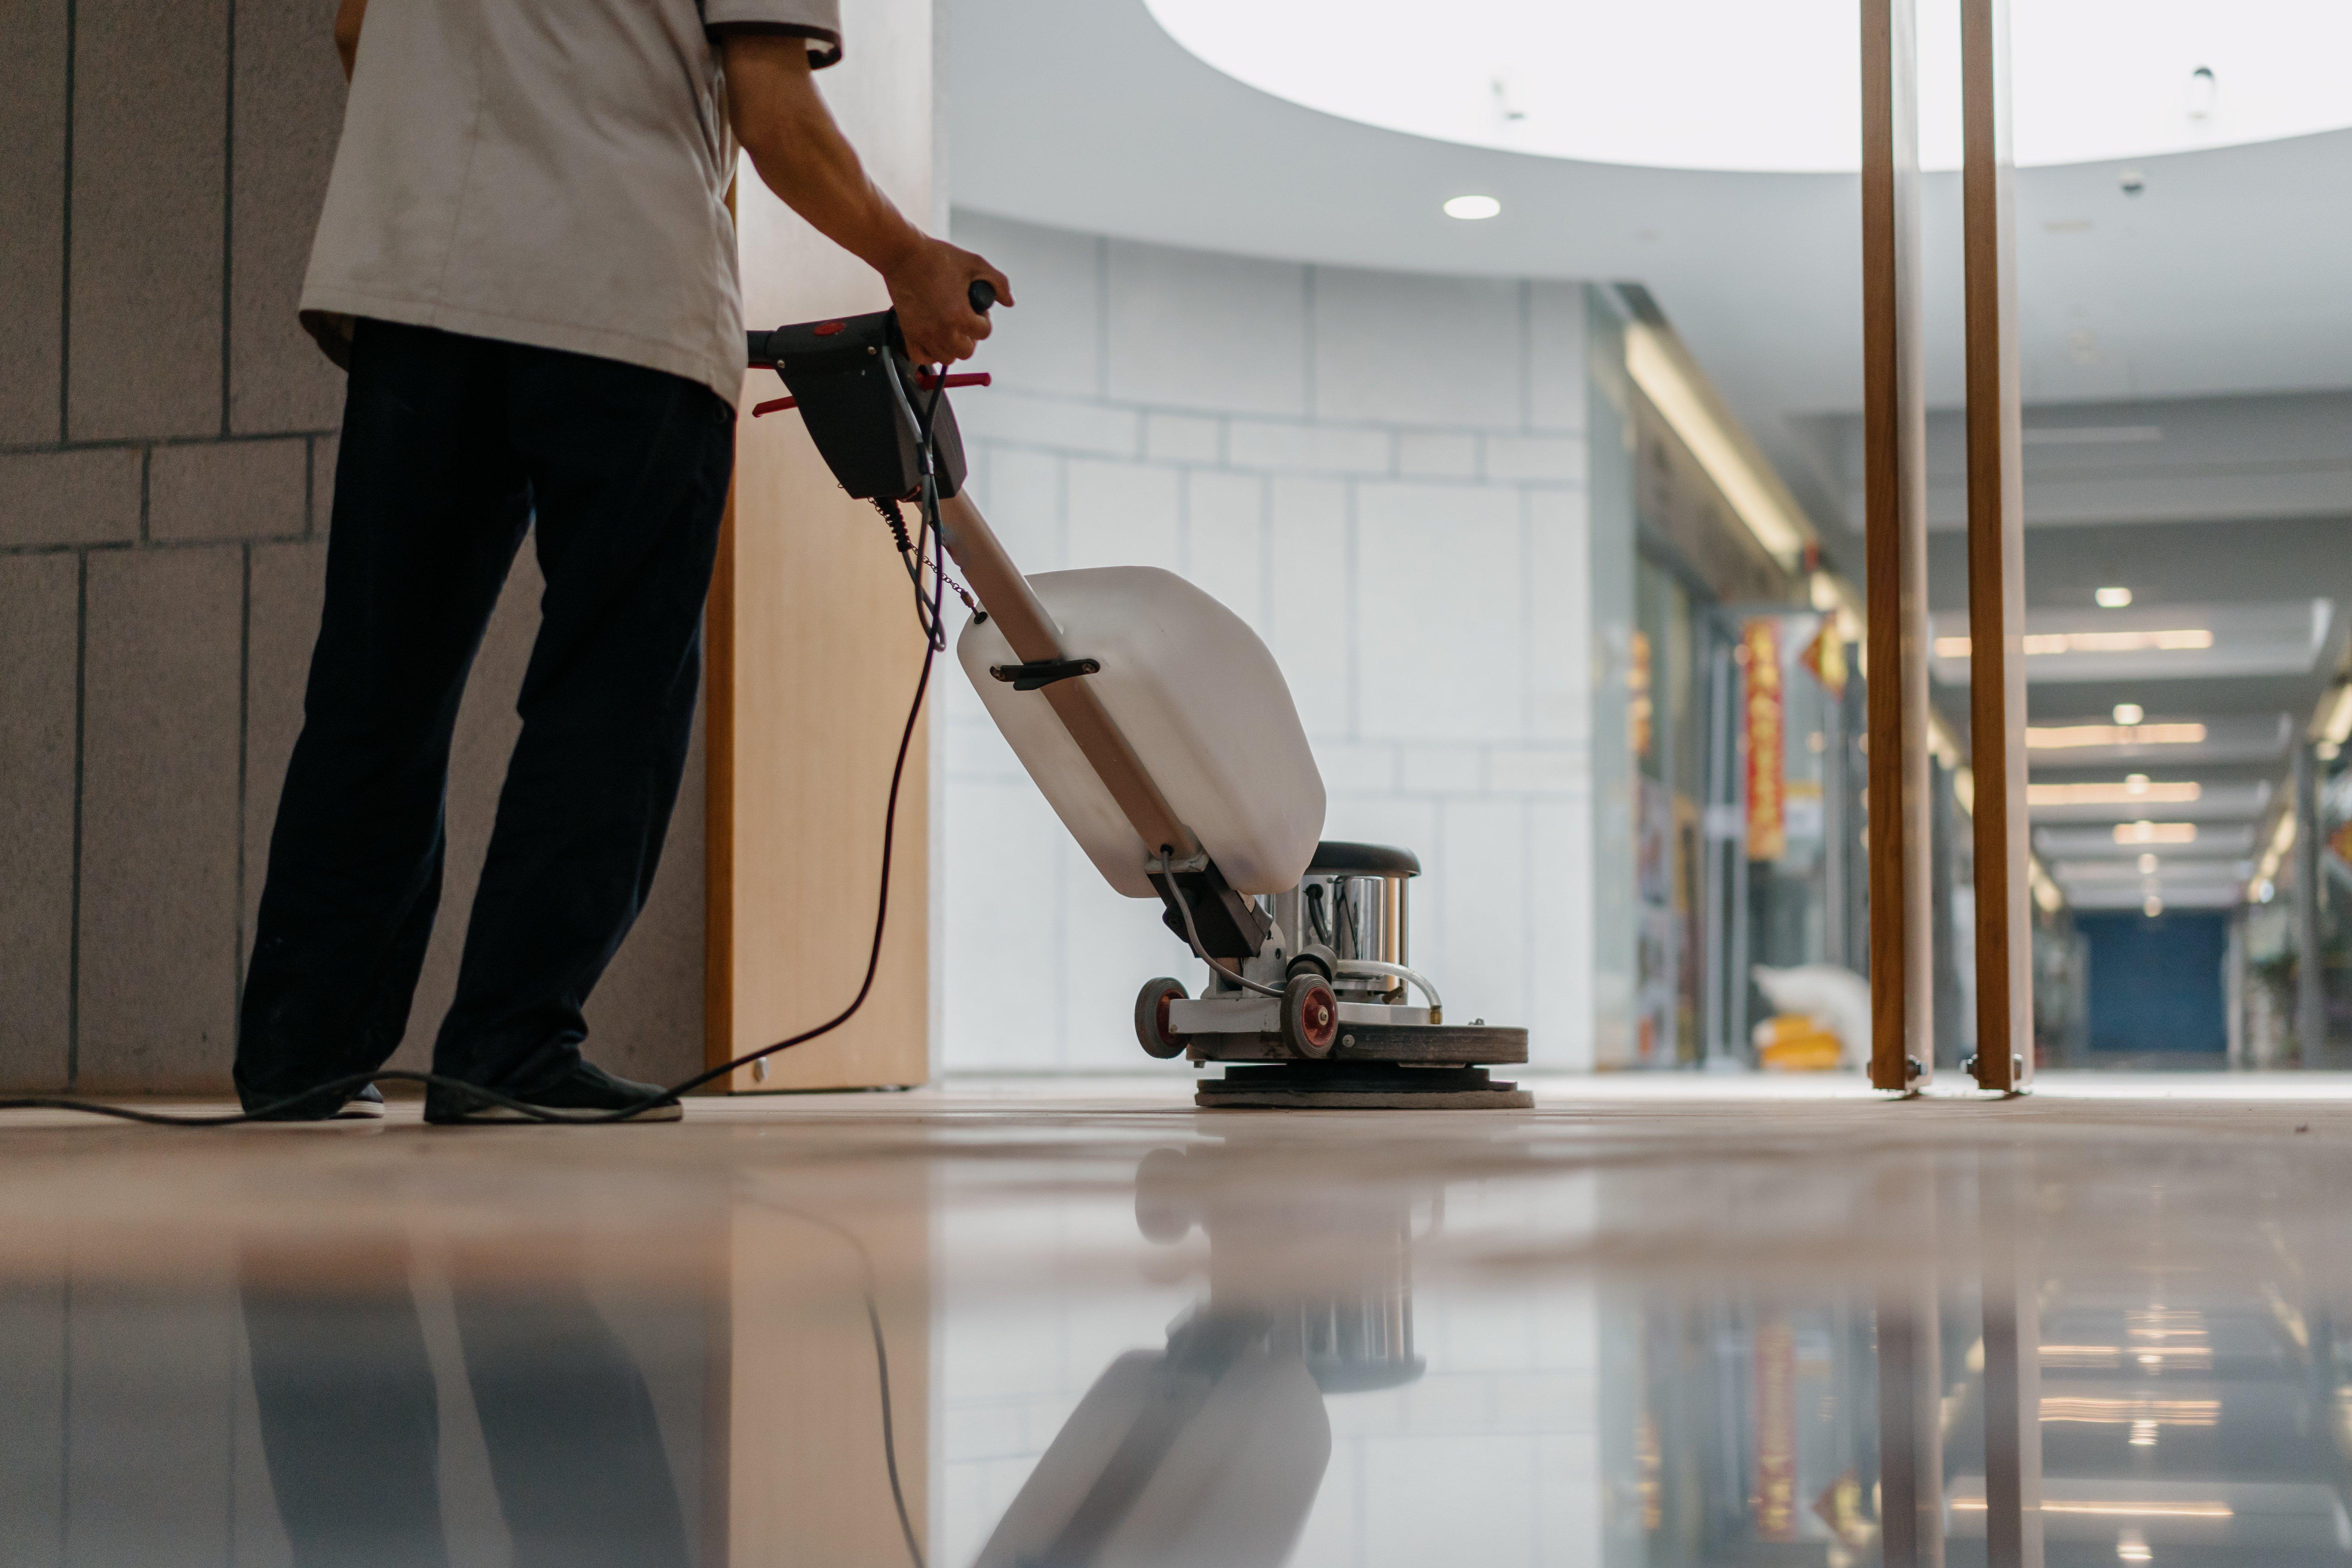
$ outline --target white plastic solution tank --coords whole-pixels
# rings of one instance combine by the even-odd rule
[[[1271,654],[1245,622],[1187,580],[1157,567],[1120,566],[1045,574],[1028,580],[1058,627],[1068,657],[1097,659],[1101,672],[1086,677],[1171,805],[1235,889],[1250,893],[1278,893],[1297,885],[1320,839],[1326,804],[1324,786],[1286,681]],[[958,658],[1002,732],[1071,834],[1113,888],[1132,898],[1158,897],[1143,867],[1149,851],[1055,716],[1044,691],[1020,692],[990,674],[990,667],[1019,662],[993,621],[973,620],[958,639]]]

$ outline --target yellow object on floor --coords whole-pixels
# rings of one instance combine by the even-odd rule
[[[1752,1033],[1759,1067],[1769,1071],[1827,1071],[1840,1067],[1843,1045],[1825,1020],[1816,1016],[1783,1014],[1759,1023]]]

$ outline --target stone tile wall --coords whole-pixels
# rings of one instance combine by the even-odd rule
[[[320,601],[342,380],[294,322],[295,303],[341,119],[343,89],[329,34],[332,7],[309,0],[193,0],[161,7],[115,0],[21,6],[0,59],[0,1089],[194,1090],[226,1085],[236,1000],[281,773],[300,721],[300,694]],[[702,790],[698,743],[653,905],[600,989],[593,1013],[600,1060],[637,1077],[680,1078],[701,1063]],[[419,1065],[453,981],[457,947],[516,721],[510,708],[535,624],[538,584],[526,552],[493,624],[461,719],[451,784],[452,847],[445,910],[400,1065]]]
[[[1451,1016],[1529,1025],[1536,1060],[1556,1069],[1591,1065],[1591,678],[1585,433],[1585,289],[1577,284],[1362,273],[1146,246],[958,214],[954,234],[1008,271],[1019,300],[976,360],[996,384],[959,397],[976,497],[1026,571],[1141,563],[1185,573],[1252,623],[1279,658],[1317,750],[1330,799],[1326,836],[1408,845],[1425,865],[1413,906],[1412,960],[1440,984]],[[1147,977],[1174,973],[1197,993],[1203,972],[1159,925],[1156,909],[1112,894],[1062,829],[961,678],[950,676],[943,712],[943,1065],[950,1070],[1154,1070],[1132,1040],[1132,997]]]

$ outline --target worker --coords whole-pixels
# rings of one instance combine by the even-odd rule
[[[433,1070],[549,1111],[587,1116],[640,1104],[658,1094],[583,1059],[586,1000],[646,901],[680,783],[699,679],[700,624],[730,476],[746,352],[728,192],[742,148],[762,181],[812,226],[879,272],[915,361],[966,358],[991,327],[968,297],[982,279],[1009,305],[1009,281],[981,258],[923,234],[875,186],[829,112],[812,73],[843,58],[837,0],[341,0],[333,30],[351,91],[300,301],[300,321],[348,375],[320,627],[274,829],[240,1019],[234,1079],[248,1110],[381,1067],[404,1037],[443,881],[447,757],[464,682],[516,552],[530,531],[547,587],[518,705],[523,726],[509,763]],[[290,1120],[383,1114],[379,1092],[325,1088],[277,1112]],[[425,1100],[433,1122],[523,1115],[437,1083]]]

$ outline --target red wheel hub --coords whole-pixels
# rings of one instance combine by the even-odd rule
[[[1308,1042],[1318,1047],[1328,1047],[1336,1037],[1338,1026],[1336,998],[1328,989],[1318,988],[1307,997],[1301,1010],[1302,1031]]]

